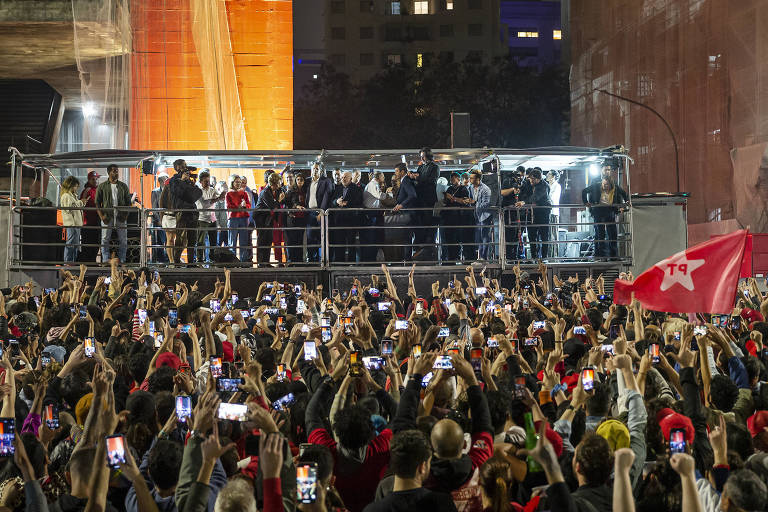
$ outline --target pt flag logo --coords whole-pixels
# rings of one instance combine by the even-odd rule
[[[660,291],[665,291],[677,283],[690,291],[695,290],[692,274],[695,270],[705,264],[705,259],[688,260],[685,253],[681,253],[656,264],[655,266],[661,269],[664,273],[663,281],[660,286]]]

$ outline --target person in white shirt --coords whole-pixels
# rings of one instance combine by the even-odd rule
[[[208,169],[204,169],[199,173],[197,186],[202,190],[202,196],[195,203],[196,207],[200,210],[198,220],[198,229],[195,246],[196,246],[196,261],[201,262],[211,262],[210,249],[217,245],[216,220],[216,212],[212,210],[215,206],[216,202],[222,199],[226,192],[220,192],[214,187],[210,185],[211,177]]]
[[[550,170],[547,175],[547,182],[549,186],[549,193],[550,201],[553,207],[550,214],[551,231],[550,236],[550,240],[559,240],[558,225],[559,222],[559,208],[557,207],[560,203],[561,193],[562,190],[559,181],[560,173],[556,170]],[[554,256],[559,256],[560,245],[556,243],[550,252],[554,251]]]
[[[363,190],[363,203],[364,207],[371,210],[361,219],[369,229],[360,230],[361,254],[361,262],[372,262],[376,261],[379,248],[384,242],[383,221],[383,212],[380,208],[385,208],[394,204],[391,196],[386,193],[386,180],[383,172],[379,171],[374,171],[370,176],[370,180]]]
[[[83,215],[81,210],[73,209],[71,210],[62,210],[62,222],[66,230],[66,243],[64,251],[64,262],[76,262],[80,246],[80,233],[83,222]],[[63,208],[83,208],[84,202],[76,198],[75,193],[79,187],[79,180],[73,176],[69,176],[61,183],[60,198],[60,206]]]

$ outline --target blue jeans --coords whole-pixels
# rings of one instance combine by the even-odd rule
[[[118,257],[121,262],[125,262],[127,250],[127,224],[125,220],[121,222],[113,218],[107,225],[102,221],[101,225],[102,227],[101,251],[103,264],[109,262],[110,256],[110,242],[113,230],[117,230],[118,242]]]
[[[488,259],[488,256],[490,248],[490,237],[492,221],[492,217],[490,217],[483,221],[479,221],[478,225],[475,229],[475,241],[479,246],[479,259],[483,260]]]
[[[152,262],[157,263],[168,263],[168,257],[165,250],[166,240],[166,236],[165,231],[159,228],[160,223],[157,223],[158,228],[152,230],[152,245],[159,246],[152,249]]]
[[[250,234],[251,232],[248,227],[249,218],[245,217],[233,217],[228,219],[229,237],[229,244],[232,251],[238,256],[241,261],[246,262],[252,260],[252,254]]]
[[[80,227],[66,227],[66,243],[64,251],[64,261],[69,262],[77,261],[77,256],[79,251],[80,239]]]

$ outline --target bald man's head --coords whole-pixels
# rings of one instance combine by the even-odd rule
[[[448,419],[444,419],[437,422],[432,430],[431,437],[432,445],[438,458],[447,459],[458,458],[461,456],[464,446],[464,433],[459,424],[452,420]]]

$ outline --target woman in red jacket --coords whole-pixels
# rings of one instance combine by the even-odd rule
[[[233,175],[230,179],[230,191],[226,194],[225,200],[228,213],[229,244],[232,251],[239,256],[242,262],[244,256],[251,252],[251,241],[249,236],[250,232],[248,228],[249,214],[249,208],[251,208],[250,197],[242,186],[242,181],[239,175]]]

